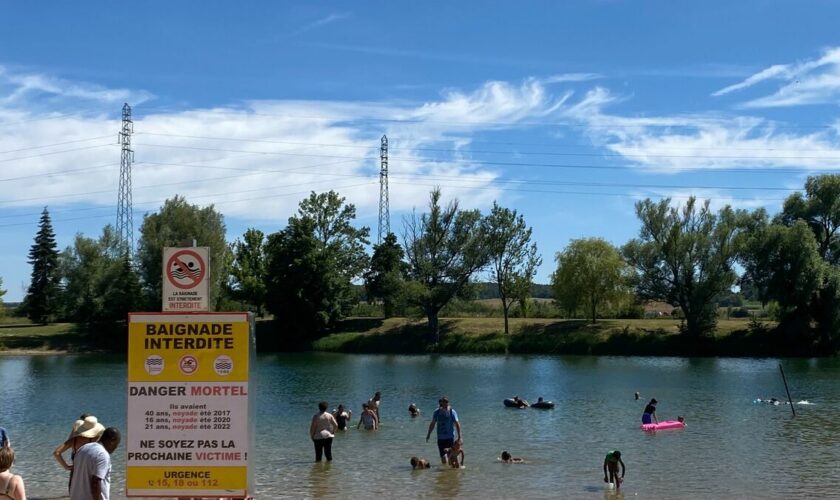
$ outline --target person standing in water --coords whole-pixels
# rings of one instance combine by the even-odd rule
[[[656,415],[656,405],[658,402],[654,397],[646,406],[643,413],[642,418],[642,424],[658,423]]]
[[[328,411],[328,402],[322,401],[318,404],[319,412],[313,415],[309,431],[310,436],[313,441],[316,455],[316,462],[320,462],[323,454],[327,461],[332,461],[331,447],[334,435],[338,427],[336,420]]]
[[[378,421],[375,412],[369,407],[367,403],[363,403],[362,407],[363,409],[360,418],[359,422],[357,425],[357,429],[363,425],[366,430],[376,430],[378,427]]]
[[[339,404],[336,410],[333,411],[333,415],[337,423],[338,430],[347,430],[348,426],[348,423],[351,419],[352,415],[352,411],[344,408],[342,404]]]
[[[428,442],[433,430],[437,427],[437,441],[441,463],[447,464],[446,450],[452,448],[455,441],[455,431],[457,431],[457,437],[460,441],[462,437],[461,428],[457,413],[454,409],[449,406],[448,397],[444,396],[439,401],[439,408],[434,411],[432,417],[427,433],[426,440]]]
[[[381,393],[378,391],[376,391],[373,397],[367,403],[370,410],[374,412],[376,416],[377,423],[381,423],[380,411]]]
[[[625,466],[621,458],[621,452],[617,450],[609,451],[604,460],[603,466],[604,476],[604,482],[616,484],[615,485],[616,490],[620,489],[620,484],[623,480],[625,473]],[[621,469],[621,476],[618,475],[618,467],[620,463]]]

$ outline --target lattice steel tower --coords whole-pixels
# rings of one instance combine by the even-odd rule
[[[386,134],[381,137],[380,158],[380,192],[379,217],[378,238],[377,243],[381,244],[390,231],[389,199],[388,176],[388,140]]]
[[[121,146],[121,158],[117,214],[116,230],[120,245],[120,253],[132,257],[134,248],[133,239],[133,218],[131,172],[131,166],[134,160],[134,153],[131,147],[131,137],[133,133],[133,123],[131,115],[131,108],[126,102],[122,109],[122,123],[119,135],[119,142]]]

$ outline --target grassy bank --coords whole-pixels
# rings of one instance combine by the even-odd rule
[[[92,331],[82,326],[72,323],[34,324],[23,318],[5,317],[0,320],[0,352],[13,353],[46,353],[83,352],[114,350],[118,350],[121,343],[115,342],[107,328],[102,331]],[[111,326],[111,330],[120,326]]]
[[[481,354],[495,353],[627,355],[764,356],[789,356],[806,354],[792,351],[772,341],[773,333],[751,329],[748,320],[720,320],[715,336],[699,339],[691,339],[679,334],[679,321],[670,319],[600,320],[594,324],[581,320],[534,319],[511,319],[511,335],[504,335],[499,319],[489,318],[459,318],[441,319],[441,340],[435,347],[426,341],[427,330],[425,321],[402,318],[377,319],[355,318],[344,321],[337,332],[313,342],[313,350],[358,353],[425,353],[429,352]]]

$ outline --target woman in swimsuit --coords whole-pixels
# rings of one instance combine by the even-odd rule
[[[13,463],[15,455],[14,451],[11,447],[5,446],[0,449],[0,499],[7,500],[26,500],[26,494],[23,479],[18,475],[13,474],[9,471]]]
[[[361,415],[359,423],[357,425],[357,429],[363,425],[366,430],[375,430],[378,426],[378,421],[375,413],[370,408],[368,404],[364,402],[363,407],[363,411]]]
[[[642,418],[642,424],[658,423],[658,420],[656,416],[656,407],[657,401],[654,397],[646,406],[643,413]]]

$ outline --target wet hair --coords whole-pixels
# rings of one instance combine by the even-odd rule
[[[621,452],[617,450],[614,450],[613,452],[613,456],[616,458],[621,458]]]
[[[327,410],[328,406],[328,402],[326,401],[320,401],[318,405],[320,411],[323,412]]]
[[[685,420],[683,416],[678,416],[677,419],[679,422],[684,422],[684,420]]]
[[[4,472],[8,470],[14,462],[15,454],[14,450],[10,446],[0,447],[0,472]]]
[[[381,395],[380,391],[376,391],[374,395],[374,397],[381,397]]]
[[[414,456],[416,457],[411,457],[410,462],[411,466],[416,468],[419,462],[419,461],[418,457]]]
[[[342,409],[344,408],[343,405],[344,404],[339,404],[338,407],[338,409]]]
[[[654,398],[652,398],[649,403],[650,404],[656,404],[659,402]]]
[[[507,451],[503,451],[501,454],[501,459],[505,461],[509,460],[512,458],[509,452]]]

